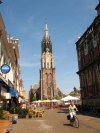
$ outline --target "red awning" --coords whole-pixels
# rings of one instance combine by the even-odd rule
[[[18,96],[22,98],[23,96],[22,97],[19,93]]]
[[[19,93],[18,96],[22,98],[23,99],[25,98],[21,95]]]

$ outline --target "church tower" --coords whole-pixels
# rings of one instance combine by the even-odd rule
[[[57,96],[56,80],[54,64],[54,57],[52,51],[52,43],[50,39],[49,33],[48,32],[47,23],[45,24],[44,35],[43,40],[41,42],[41,63],[40,78],[40,83],[41,95],[41,99],[42,101],[44,96],[45,97],[48,99],[52,99],[55,98],[56,94]]]

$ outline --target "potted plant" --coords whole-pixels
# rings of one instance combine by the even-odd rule
[[[28,110],[26,109],[21,110],[23,111],[23,118],[26,118],[26,116],[28,112]]]
[[[10,107],[9,112],[12,114],[14,114],[14,107]]]
[[[23,111],[21,109],[18,114],[18,118],[23,118]]]
[[[30,111],[28,114],[29,119],[30,118],[32,118],[32,113]]]
[[[19,113],[21,109],[21,107],[15,107],[15,114],[19,114]]]

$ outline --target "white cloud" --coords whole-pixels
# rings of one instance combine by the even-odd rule
[[[65,56],[54,56],[55,59],[64,59],[68,57]]]
[[[28,20],[29,25],[34,18],[34,16],[31,16]]]
[[[32,34],[31,38],[35,38],[37,41],[38,42],[40,43],[43,38],[43,32],[42,31],[37,31],[33,36]]]
[[[24,61],[20,63],[20,66],[29,67],[37,66],[40,65],[40,62],[34,63],[25,63]]]

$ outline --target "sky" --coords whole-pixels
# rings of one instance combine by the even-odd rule
[[[21,74],[20,76],[23,80],[23,86],[25,87],[26,93],[26,97],[27,99],[29,95],[30,85],[34,86],[34,84],[39,82],[40,78],[40,74],[39,72],[41,68],[41,42],[43,38],[44,35],[45,23],[47,19],[47,24],[51,41],[52,43],[52,49],[54,57],[54,65],[56,69],[56,80],[57,86],[64,94],[68,94],[72,91],[73,91],[74,86],[79,89],[80,86],[79,81],[79,77],[76,73],[78,70],[78,62],[77,57],[76,44],[75,44],[78,40],[78,33],[81,37],[83,34],[93,21],[96,16],[97,16],[97,12],[94,8],[99,4],[99,0],[2,0],[3,2],[0,6],[0,10],[6,29],[7,33],[12,35],[10,37],[19,38],[19,47],[20,59],[18,60],[20,64]]]

